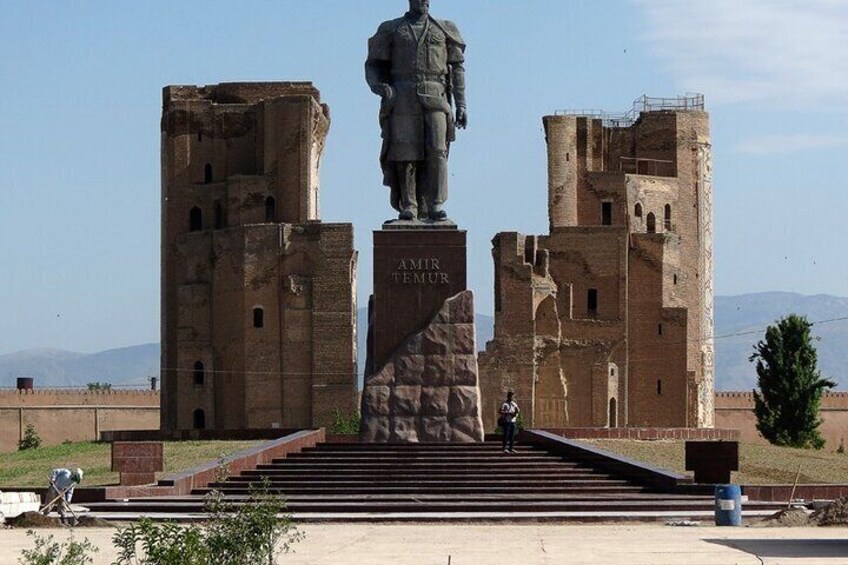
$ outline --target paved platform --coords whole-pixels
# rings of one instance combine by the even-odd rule
[[[527,512],[513,512],[506,514],[491,512],[401,512],[297,513],[292,517],[296,522],[306,524],[331,522],[344,523],[414,523],[418,524],[457,523],[479,522],[486,523],[566,523],[600,523],[655,522],[664,523],[683,520],[700,521],[705,524],[712,524],[714,520],[714,511],[684,510],[682,511],[627,511]],[[116,522],[136,521],[142,516],[161,521],[170,520],[184,523],[205,521],[209,516],[202,513],[168,511],[170,512],[95,512],[90,514],[99,519]],[[752,519],[763,518],[774,514],[774,510],[743,511],[743,519]]]
[[[300,527],[306,534],[305,540],[296,545],[296,552],[280,560],[288,565],[486,565],[493,563],[554,564],[699,565],[805,565],[818,564],[835,565],[848,563],[848,530],[840,528],[749,528],[673,527],[654,525],[464,525],[425,525],[307,524]],[[32,545],[22,530],[1,530],[0,535],[0,565],[15,565],[22,549]],[[114,529],[77,530],[77,539],[87,537],[102,549],[94,559],[94,565],[108,565],[117,556],[109,541]],[[68,535],[67,530],[48,531],[61,538]]]

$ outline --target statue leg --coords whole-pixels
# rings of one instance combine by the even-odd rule
[[[443,209],[443,205],[447,198],[448,193],[447,140],[447,124],[448,116],[442,112],[426,112],[425,117],[425,140],[426,168],[425,198],[428,204],[429,217],[434,220],[443,220],[447,218],[447,214]]]
[[[399,219],[404,220],[412,220],[416,219],[418,212],[418,203],[416,195],[416,167],[415,162],[396,162],[400,199],[400,210]]]

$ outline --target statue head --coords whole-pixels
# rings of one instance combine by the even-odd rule
[[[409,0],[410,12],[417,15],[427,15],[429,11],[430,0]]]

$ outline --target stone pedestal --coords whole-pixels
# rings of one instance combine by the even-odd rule
[[[466,287],[466,233],[455,229],[421,230],[386,229],[374,233],[374,293],[369,304],[368,358],[362,401],[362,422],[360,439],[365,442],[477,442],[483,440],[476,348],[473,295]]]
[[[374,233],[374,293],[369,316],[371,321],[370,338],[366,375],[380,369],[406,338],[425,327],[446,301],[466,289],[466,231],[452,229],[419,229],[415,230],[385,229]]]

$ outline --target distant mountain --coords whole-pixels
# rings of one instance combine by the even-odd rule
[[[145,387],[148,376],[159,376],[160,350],[159,344],[147,344],[110,350],[92,354],[84,354],[54,349],[38,349],[0,355],[0,387],[15,387],[17,377],[33,377],[37,388],[84,386],[90,382],[107,382],[116,385],[135,384]]]
[[[716,327],[716,390],[750,390],[756,386],[755,367],[747,361],[755,345],[762,337],[766,326],[789,313],[805,315],[813,322],[848,317],[848,298],[825,295],[808,296],[783,292],[764,293],[716,297],[715,309]],[[116,349],[93,354],[84,354],[53,349],[29,350],[0,356],[0,387],[14,387],[16,377],[35,376],[37,387],[80,386],[95,381],[145,386],[148,376],[158,376],[160,348],[157,343]],[[817,344],[821,371],[824,375],[837,381],[843,390],[848,390],[848,320],[814,325],[813,333],[820,338]],[[367,332],[367,311],[361,308],[358,312],[359,384],[364,370]],[[482,351],[493,335],[494,318],[490,316],[477,314],[477,348]]]
[[[754,366],[748,359],[756,343],[762,339],[766,327],[785,315],[792,313],[804,315],[812,322],[848,317],[848,298],[825,295],[810,296],[783,292],[769,292],[734,296],[717,296],[715,302],[716,385],[718,390],[750,390],[756,386],[756,374]],[[820,369],[823,375],[837,381],[840,389],[848,389],[848,326],[848,319],[834,322],[814,325],[811,332],[820,339],[816,344]]]

